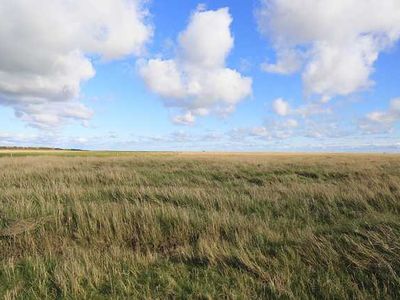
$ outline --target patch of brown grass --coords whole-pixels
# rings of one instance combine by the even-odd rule
[[[328,154],[157,153],[135,153],[120,155],[97,153],[92,156],[85,154],[77,157],[39,156],[1,157],[0,163],[0,296],[11,298],[208,298],[399,298],[400,276],[400,155]]]

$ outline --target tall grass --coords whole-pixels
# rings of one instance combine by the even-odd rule
[[[0,157],[0,296],[6,299],[83,298],[284,298],[288,299],[309,298],[400,298],[400,155],[342,155],[214,154],[169,154],[163,153],[108,155],[66,157],[48,156],[30,156],[28,152],[24,157]]]

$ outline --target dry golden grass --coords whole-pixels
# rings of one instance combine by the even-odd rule
[[[7,299],[20,298],[211,298],[387,298],[398,299],[400,295],[400,155],[334,154],[148,153],[48,153],[26,152],[0,156],[0,295]]]

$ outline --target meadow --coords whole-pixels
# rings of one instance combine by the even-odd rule
[[[340,154],[160,153],[37,151],[1,151],[0,156],[0,297],[6,299],[166,299],[170,298],[219,299],[400,299],[400,155],[380,154]]]

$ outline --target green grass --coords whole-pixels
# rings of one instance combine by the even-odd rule
[[[295,299],[322,298],[377,298],[400,299],[400,155],[349,155],[317,154],[313,155],[255,154],[134,153],[96,152],[16,152],[0,152],[0,264],[0,297],[7,299],[82,298],[108,299],[135,298],[235,298],[239,299],[260,298]]]

